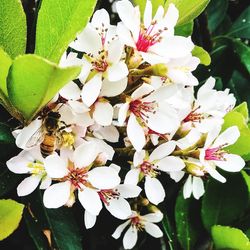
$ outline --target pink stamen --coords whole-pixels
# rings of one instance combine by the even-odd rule
[[[223,146],[219,146],[214,148],[209,148],[205,150],[205,160],[210,160],[221,161],[225,161],[226,159],[225,160],[224,156],[226,152],[227,151],[223,150],[222,149]]]
[[[201,107],[198,107],[196,108],[189,113],[184,119],[183,122],[190,122],[188,121],[195,122],[200,122],[204,117],[205,116],[201,113],[195,112]]]
[[[108,189],[104,190],[102,190],[98,192],[98,194],[100,198],[103,202],[104,204],[109,205],[111,199],[119,199],[120,193],[119,194],[118,190]]]
[[[130,101],[129,109],[136,117],[140,118],[145,121],[149,118],[147,113],[155,113],[155,108],[156,110],[157,105],[154,101],[150,102],[142,102],[142,101],[137,99],[131,102]]]
[[[75,169],[71,169],[70,172],[66,178],[68,180],[69,180],[74,187],[77,188],[81,189],[82,188],[81,185],[85,185],[87,182],[86,178],[88,177],[87,174],[87,170],[85,169],[73,168]]]
[[[161,38],[161,35],[164,30],[166,30],[166,28],[165,28],[162,30],[158,30],[156,33],[152,34],[156,24],[156,22],[153,22],[147,29],[142,27],[139,33],[139,35],[138,39],[136,43],[136,47],[138,51],[147,52],[150,47],[159,42],[160,42]]]

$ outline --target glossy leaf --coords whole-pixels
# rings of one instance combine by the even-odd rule
[[[240,229],[224,226],[217,225],[212,227],[212,238],[215,245],[216,249],[229,249],[246,250],[250,250],[250,243],[248,238]]]
[[[230,30],[227,34],[228,35],[232,37],[237,37],[250,39],[250,5],[248,8],[243,11],[243,12],[233,24]]]
[[[197,46],[195,46],[192,52],[192,55],[199,58],[200,59],[200,63],[206,66],[210,65],[211,61],[211,59],[209,53],[201,47]]]
[[[208,25],[210,32],[214,32],[217,28],[221,24],[225,17],[228,6],[228,0],[219,0],[221,1],[215,0],[211,0],[206,10],[208,18]]]
[[[50,248],[54,248],[62,250],[82,250],[81,237],[78,226],[74,217],[73,209],[64,207],[56,209],[48,209],[44,207],[42,199],[42,195],[40,190],[36,190],[30,197],[32,201],[29,208],[29,222],[26,221],[30,231],[36,222],[36,233],[41,233],[40,237],[37,235],[32,235],[35,244],[40,246],[44,246],[44,240],[41,241],[41,235],[44,236],[44,234],[50,235],[51,239],[51,242],[48,242]],[[28,200],[28,196],[26,199]]]
[[[20,0],[1,0],[0,3],[0,46],[13,58],[20,54],[24,54],[26,47],[26,34],[27,30],[26,25],[26,19],[25,14],[23,10],[22,5]]]
[[[241,63],[245,66],[249,73],[250,75],[250,47],[246,45],[242,42],[238,40],[234,40],[233,42],[233,46],[236,54],[239,56]],[[250,29],[250,26],[249,27]]]
[[[193,1],[187,0],[166,0],[165,8],[167,8],[168,7],[170,3],[174,3],[178,10],[179,10],[179,14],[178,25],[182,25],[188,23],[201,14],[201,12],[205,9],[208,4],[210,0],[191,0]]]
[[[183,249],[187,250],[191,250],[194,249],[194,246],[199,236],[200,230],[201,232],[199,222],[200,222],[198,201],[195,200],[191,198],[187,199],[183,199],[183,191],[181,190],[177,198],[175,209],[175,219],[176,223],[177,235],[179,241]]]
[[[60,68],[55,64],[35,55],[25,55],[19,57],[15,59],[11,67],[8,79],[8,89],[9,97],[12,103],[22,114],[26,121],[30,121],[54,96],[61,88],[71,80],[76,79],[80,71],[80,67],[76,67]]]
[[[226,176],[227,182],[225,183],[221,183],[216,180],[211,179],[207,182],[206,191],[203,198],[202,203],[202,220],[205,227],[210,232],[211,227],[218,224],[223,225],[231,225],[243,212],[246,208],[248,204],[248,187],[246,183],[244,178],[241,173],[236,173],[230,174],[223,171],[223,176]]]
[[[187,37],[192,35],[193,31],[193,28],[194,24],[192,20],[191,22],[181,25],[175,27],[175,35],[183,36]]]
[[[22,213],[24,208],[24,205],[16,202],[17,201],[11,200],[0,200],[0,240],[2,240],[9,236],[9,235],[13,233],[13,232],[18,226],[22,217]]]
[[[38,16],[37,24],[36,37],[36,44],[35,53],[52,61],[57,62],[59,61],[62,55],[67,48],[69,43],[75,39],[77,34],[83,29],[89,20],[96,4],[96,0],[87,0],[89,1],[81,0],[52,0],[43,0],[41,6]]]
[[[248,122],[249,118],[249,114],[247,104],[248,103],[244,102],[234,108],[234,112],[235,111],[243,115],[245,119],[246,122]]]

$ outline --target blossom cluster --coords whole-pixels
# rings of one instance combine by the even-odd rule
[[[62,206],[72,206],[78,198],[85,212],[84,217],[86,229],[93,227],[100,212],[104,206],[114,217],[126,221],[115,230],[113,237],[119,238],[123,230],[128,227],[123,239],[124,249],[130,249],[136,244],[138,232],[144,230],[154,237],[161,237],[163,233],[155,223],[162,221],[163,215],[156,206],[165,200],[165,187],[158,177],[162,174],[161,179],[169,177],[177,182],[184,179],[183,196],[188,199],[192,194],[198,200],[205,192],[203,181],[209,176],[223,183],[227,180],[219,173],[218,168],[231,172],[238,172],[246,165],[240,156],[228,153],[227,146],[235,143],[240,135],[238,128],[234,126],[222,131],[223,117],[235,106],[235,98],[228,90],[218,91],[214,89],[215,79],[211,77],[201,86],[195,95],[194,87],[200,83],[192,73],[201,61],[192,55],[194,45],[190,37],[177,36],[173,32],[178,19],[178,10],[172,3],[166,12],[161,5],[152,17],[152,4],[148,0],[142,18],[138,6],[134,7],[129,0],[116,1],[116,9],[121,21],[116,25],[111,25],[109,15],[105,9],[97,10],[85,28],[69,46],[61,61],[61,66],[80,65],[82,69],[79,78],[67,84],[28,126],[13,132],[17,146],[23,150],[7,162],[8,169],[15,173],[28,175],[17,187],[18,196],[24,196],[30,194],[38,187],[45,190],[43,196],[44,206],[48,208],[58,208]],[[130,169],[127,162],[119,162],[116,156],[122,155],[129,161]],[[122,168],[127,174],[122,180],[119,173]]]

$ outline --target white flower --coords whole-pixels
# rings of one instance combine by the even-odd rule
[[[17,192],[18,196],[25,196],[31,193],[36,189],[40,182],[41,182],[40,187],[40,189],[44,189],[48,188],[51,183],[51,179],[47,174],[44,167],[43,158],[38,147],[36,147],[29,151],[24,151],[24,150],[21,152],[16,156],[7,161],[7,166],[9,170],[15,173],[20,174],[30,174],[30,176],[25,178],[18,186],[17,188]]]
[[[100,75],[109,81],[113,83],[113,88],[120,84],[120,80],[124,79],[128,74],[128,70],[126,65],[122,58],[124,47],[123,43],[116,37],[115,32],[115,27],[109,24],[109,16],[106,10],[102,9],[95,12],[92,19],[92,22],[88,24],[81,34],[77,38],[77,40],[71,43],[70,46],[71,47],[78,51],[85,52],[86,54],[83,58],[83,67],[91,68],[91,71],[95,73]]]
[[[90,169],[93,163],[100,152],[93,142],[86,142],[77,148],[70,159],[62,156],[60,157],[56,154],[49,156],[45,159],[44,165],[47,172],[50,177],[61,181],[49,187],[44,193],[43,201],[45,206],[49,208],[57,208],[66,204],[74,195],[74,191],[78,189],[78,198],[83,207],[91,214],[98,215],[102,207],[101,201],[97,192],[97,189],[111,189],[115,187],[121,182],[117,172],[113,169],[109,167],[98,167]]]
[[[130,198],[134,198],[138,196],[141,191],[141,188],[135,185],[123,184],[121,184],[116,187],[112,189],[101,189],[97,191],[98,194],[100,199],[103,203],[107,210],[115,217],[119,219],[125,219],[129,217],[132,213],[130,206],[127,200],[125,199]],[[85,224],[86,228],[90,228],[94,226],[94,221],[97,220],[93,218],[97,216],[91,214],[87,211],[86,213],[85,211]],[[92,223],[88,222],[92,221]]]
[[[220,134],[221,127],[217,126],[212,130],[208,133],[204,148],[200,149],[200,161],[203,165],[208,173],[214,178],[221,182],[225,182],[227,180],[222,176],[220,175],[216,169],[216,166],[226,171],[231,172],[237,172],[241,170],[245,166],[245,162],[239,155],[231,154],[227,152],[226,147],[235,143],[239,137],[240,133],[238,127],[234,126],[230,127]]]
[[[141,215],[134,211],[133,210],[133,215],[125,222],[119,226],[117,228],[113,234],[111,235],[117,240],[128,225],[129,227],[125,234],[124,233],[123,241],[123,245],[125,249],[132,249],[135,245],[137,241],[138,235],[138,231],[140,231],[145,230],[147,233],[156,238],[159,238],[163,236],[163,234],[160,228],[156,225],[153,223],[157,223],[161,221],[163,217],[163,215],[161,212],[151,213],[145,215]]]
[[[224,122],[223,118],[227,112],[228,112],[234,107],[236,100],[233,94],[229,94],[229,88],[224,91],[218,91],[214,89],[215,83],[215,78],[210,77],[202,87],[198,90],[197,94],[197,98],[191,106],[183,120],[183,127],[187,128],[193,127],[197,127],[201,132],[205,133],[209,131],[213,128],[215,124],[220,125]]]
[[[121,126],[126,120],[127,123],[127,135],[133,146],[139,152],[144,146],[146,142],[145,135],[145,130],[149,129],[155,132],[160,134],[164,134],[169,133],[177,129],[179,125],[179,121],[175,111],[172,107],[164,101],[173,94],[177,90],[173,85],[160,88],[156,90],[150,85],[145,83],[132,93],[131,98],[127,98],[127,102],[121,105],[119,111],[118,120]],[[127,122],[127,116],[129,116]]]
[[[125,184],[137,184],[139,180],[139,176],[145,176],[145,192],[147,197],[150,202],[156,205],[163,201],[165,197],[165,191],[160,181],[156,178],[160,171],[167,172],[173,172],[182,170],[186,166],[180,158],[172,156],[169,156],[175,148],[176,144],[172,141],[164,143],[159,146],[148,156],[147,152],[143,150],[139,152],[135,152],[133,162],[133,167],[127,174],[125,178]]]
[[[119,16],[122,22],[118,23],[117,30],[119,37],[124,43],[140,52],[144,60],[152,64],[163,62],[167,62],[171,58],[183,57],[192,51],[194,46],[190,39],[188,38],[178,36],[174,36],[174,26],[176,25],[178,18],[178,11],[173,4],[170,4],[165,15],[163,6],[159,6],[154,17],[152,18],[152,2],[147,0],[144,12],[143,22],[141,24],[141,17],[139,9],[139,6],[134,7],[128,0],[123,0],[116,3],[116,8]]]

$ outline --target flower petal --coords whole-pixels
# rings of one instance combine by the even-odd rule
[[[85,104],[89,107],[95,102],[99,95],[102,85],[102,76],[101,74],[97,74],[83,86],[81,94],[83,103]]]
[[[95,225],[97,217],[96,215],[93,215],[86,210],[85,209],[84,217],[84,221],[86,229],[90,229],[91,228]]]
[[[158,179],[154,178],[153,178],[146,176],[145,185],[145,192],[147,197],[150,202],[156,205],[157,205],[164,200],[165,196],[165,191],[162,185]]]
[[[123,198],[121,197],[117,198],[119,199],[114,198],[114,199],[109,200],[109,205],[105,204],[105,206],[110,213],[115,217],[119,219],[127,219],[132,213],[129,203]]]
[[[217,166],[222,169],[229,172],[237,172],[241,171],[244,166],[245,166],[245,162],[239,155],[231,154],[226,154],[224,155],[225,161],[214,161]]]
[[[192,186],[193,194],[194,198],[198,200],[204,193],[205,192],[204,185],[204,184],[201,178],[194,176],[193,177],[193,182]]]
[[[156,164],[159,168],[160,170],[165,172],[178,171],[179,171],[186,167],[185,166],[184,162],[180,158],[173,156],[169,156],[162,159],[158,162]]]
[[[82,33],[81,33],[77,36],[77,40],[71,43],[69,46],[74,49],[78,51],[89,53],[93,54],[94,56],[98,56],[98,52],[101,50],[102,46],[102,42],[101,38],[98,33],[98,31],[96,31],[92,25],[88,24],[85,28]]]
[[[111,189],[117,186],[120,182],[120,178],[118,175],[117,171],[112,168],[106,167],[97,167],[88,172],[88,181],[95,187],[101,189]]]
[[[108,126],[111,125],[113,117],[113,108],[111,104],[109,102],[105,101],[100,101],[95,104],[95,108],[93,113],[93,117],[96,122],[100,125],[104,126]]]
[[[96,144],[93,142],[86,142],[75,149],[73,156],[73,159],[76,167],[79,168],[86,167],[90,165],[96,158],[99,152],[98,152]]]
[[[163,218],[163,212],[162,214],[159,210],[159,212],[151,213],[141,216],[141,217],[147,221],[152,223],[156,223],[160,222]]]
[[[119,62],[107,68],[107,77],[109,81],[118,81],[124,78],[128,75],[128,69],[126,63],[122,61]]]
[[[240,134],[239,130],[237,126],[234,126],[230,127],[220,134],[217,139],[216,138],[213,144],[214,147],[221,146],[225,144],[230,145],[234,144],[238,139],[240,135]]]
[[[37,187],[41,179],[41,176],[37,175],[32,175],[26,178],[19,184],[17,188],[17,192],[18,196],[24,196],[28,195],[34,191]]]
[[[120,197],[127,198],[133,198],[138,197],[138,196],[140,193],[142,189],[138,186],[129,184],[121,184],[116,187],[116,188],[120,194],[122,196]]]
[[[141,151],[144,146],[146,142],[144,131],[143,129],[138,122],[136,118],[133,114],[131,114],[128,121],[127,130],[127,134],[130,141],[133,146],[136,150],[137,151]]]
[[[153,151],[150,155],[149,157],[149,161],[159,160],[163,158],[173,152],[176,146],[175,142],[173,141],[169,141],[167,142],[162,144],[155,149]]]
[[[47,173],[51,178],[62,178],[66,176],[67,176],[68,172],[67,166],[67,162],[68,161],[64,160],[55,153],[55,154],[49,156],[45,158],[44,162],[44,166]]]
[[[128,81],[127,77],[125,77],[117,81],[110,81],[106,79],[103,80],[102,87],[100,94],[100,96],[112,97],[116,96],[120,94],[126,89],[127,85],[127,81]]]
[[[192,177],[193,176],[189,175],[183,187],[183,193],[184,199],[190,198],[190,197],[192,193]]]
[[[102,208],[102,203],[98,194],[96,190],[85,187],[84,186],[83,190],[79,190],[78,193],[78,198],[82,206],[90,213],[97,216],[100,212]]]
[[[227,182],[226,181],[225,177],[222,176],[217,170],[212,167],[208,166],[206,166],[206,171],[215,179],[223,183]]]
[[[145,231],[152,236],[156,238],[159,238],[163,236],[163,233],[158,226],[152,223],[145,223]]]
[[[127,226],[128,224],[129,226],[130,220],[127,221],[118,226],[112,235],[113,238],[118,239],[121,235],[121,234]]]
[[[43,198],[43,202],[45,207],[50,208],[58,208],[66,204],[68,200],[70,197],[70,191],[71,185],[70,181],[65,181],[67,182],[62,182],[51,185],[48,189],[45,190]]]
[[[60,95],[63,97],[68,100],[76,100],[80,99],[80,96],[81,92],[79,88],[75,82],[71,81],[60,90]]]
[[[127,117],[127,115],[129,108],[129,103],[126,103],[122,104],[119,110],[118,119],[119,125],[122,126],[123,126],[125,121]]]
[[[138,166],[142,164],[144,160],[144,159],[146,156],[146,151],[144,150],[139,151],[135,152],[135,153],[133,157],[133,164],[134,166]]]
[[[138,235],[138,231],[131,226],[130,226],[126,233],[125,234],[123,240],[123,245],[125,249],[132,249],[135,245],[137,241]]]
[[[139,169],[132,169],[126,174],[124,182],[126,184],[133,185],[137,185],[138,181],[139,181],[139,177],[140,171]]]

